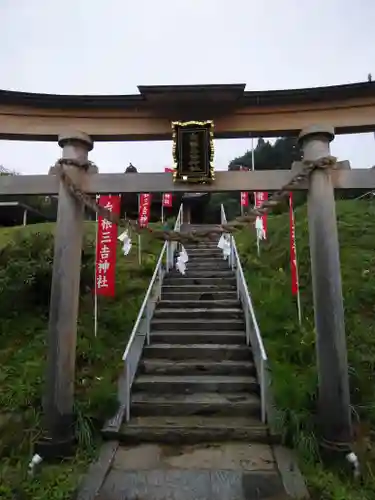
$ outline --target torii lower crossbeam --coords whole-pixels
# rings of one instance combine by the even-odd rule
[[[216,192],[265,191],[271,192],[278,190],[293,177],[291,170],[266,170],[262,171],[222,171],[216,172],[214,181],[210,184],[197,184],[173,183],[172,174],[168,173],[93,174],[86,176],[83,182],[83,190],[89,194],[140,193],[153,193]],[[55,175],[23,175],[19,176],[0,176],[0,195],[59,195],[59,178]],[[338,169],[332,171],[331,176],[334,189],[375,189],[375,169],[349,169],[349,161],[338,162]],[[308,182],[304,182],[292,189],[299,190],[305,190],[309,189]],[[298,161],[294,165],[298,166]]]

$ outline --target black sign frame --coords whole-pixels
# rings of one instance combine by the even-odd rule
[[[213,122],[211,120],[203,122],[192,121],[186,122],[172,122],[173,140],[174,181],[196,183],[204,183],[211,182],[214,178],[214,173],[213,158],[214,154],[213,133]]]

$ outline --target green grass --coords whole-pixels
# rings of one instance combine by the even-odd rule
[[[93,320],[93,293],[95,242],[95,223],[86,223],[82,263],[80,307],[78,327],[76,387],[76,430],[78,445],[75,458],[55,465],[42,465],[40,472],[33,481],[26,477],[26,468],[32,455],[33,445],[41,429],[41,401],[45,364],[49,297],[53,255],[53,224],[44,224],[0,230],[0,479],[0,498],[5,500],[18,498],[24,500],[62,500],[69,499],[94,456],[100,443],[99,430],[105,419],[112,415],[116,407],[117,379],[121,369],[121,357],[148,285],[161,248],[161,242],[151,240],[148,235],[142,236],[142,267],[137,264],[136,238],[130,254],[125,258],[118,249],[115,299],[100,297],[98,308],[98,337],[94,337]]]
[[[322,464],[318,446],[319,432],[316,427],[315,413],[317,393],[317,382],[314,327],[306,209],[302,207],[296,211],[296,229],[303,321],[302,328],[298,325],[296,304],[291,295],[289,259],[289,218],[287,214],[269,217],[268,242],[262,242],[260,259],[256,256],[255,231],[244,229],[236,238],[256,313],[271,364],[273,389],[276,402],[278,421],[284,440],[296,449],[302,469],[312,493],[321,500],[370,500],[375,498],[375,455],[373,430],[375,426],[375,386],[374,382],[375,348],[375,205],[367,201],[338,201],[337,207],[349,367],[352,410],[356,440],[355,449],[359,455],[364,472],[364,478],[361,484],[352,481],[341,471]]]

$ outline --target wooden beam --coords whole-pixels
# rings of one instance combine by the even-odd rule
[[[96,141],[124,141],[167,140],[172,139],[171,120],[179,118],[174,110],[157,109],[152,104],[141,99],[125,105],[118,104],[117,108],[104,103],[88,107],[87,100],[70,107],[58,104],[57,96],[46,95],[33,103],[30,99],[15,99],[11,102],[0,102],[0,139],[36,141],[56,141],[61,131],[72,128],[85,131]],[[301,129],[312,123],[320,123],[334,126],[336,133],[354,133],[375,130],[375,95],[360,96],[364,93],[355,97],[338,95],[327,101],[309,98],[308,91],[304,99],[290,99],[283,103],[267,101],[267,96],[263,97],[263,102],[250,104],[245,100],[240,100],[228,110],[220,109],[221,102],[207,112],[207,117],[215,121],[215,138],[247,137],[268,137],[284,135],[297,135]],[[191,120],[201,113],[202,102],[191,102],[189,110]],[[95,104],[96,96],[91,96],[89,100]]]
[[[148,192],[153,193],[170,192],[174,193],[193,192],[229,192],[252,191],[277,191],[293,177],[291,170],[265,170],[263,171],[235,172],[221,171],[215,173],[215,180],[211,184],[197,185],[178,183],[173,183],[172,174],[166,173],[108,174],[94,174],[86,177],[83,187],[86,192],[92,194],[121,193],[135,193]],[[22,175],[20,176],[0,176],[0,195],[57,195],[59,191],[59,179],[54,175]],[[334,189],[375,189],[375,169],[354,169],[350,170],[341,168],[332,172],[332,181]],[[295,188],[295,190],[307,190],[309,185],[305,182]],[[342,167],[348,162],[341,162]]]
[[[58,177],[50,175],[19,175],[15,176],[9,175],[0,176],[0,191],[1,195],[57,195],[59,192],[59,181]]]

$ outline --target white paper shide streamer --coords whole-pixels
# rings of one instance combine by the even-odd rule
[[[37,466],[39,466],[43,460],[43,458],[38,454],[34,454],[28,466],[28,473],[30,476],[34,476]]]
[[[223,233],[220,238],[217,247],[223,251],[223,256],[224,260],[227,260],[229,256],[231,251],[230,236],[228,233]]]
[[[123,252],[123,253],[126,257],[129,253],[131,249],[132,245],[131,238],[130,238],[127,230],[126,229],[123,233],[118,236],[118,240],[122,242],[123,246],[122,248]]]
[[[264,240],[266,239],[266,235],[263,223],[263,221],[262,217],[258,216],[256,219],[255,224],[256,233],[257,237],[257,240]]]
[[[188,261],[188,255],[185,248],[182,246],[181,250],[177,258],[176,265],[176,269],[183,275],[185,275],[186,269],[186,264]]]

